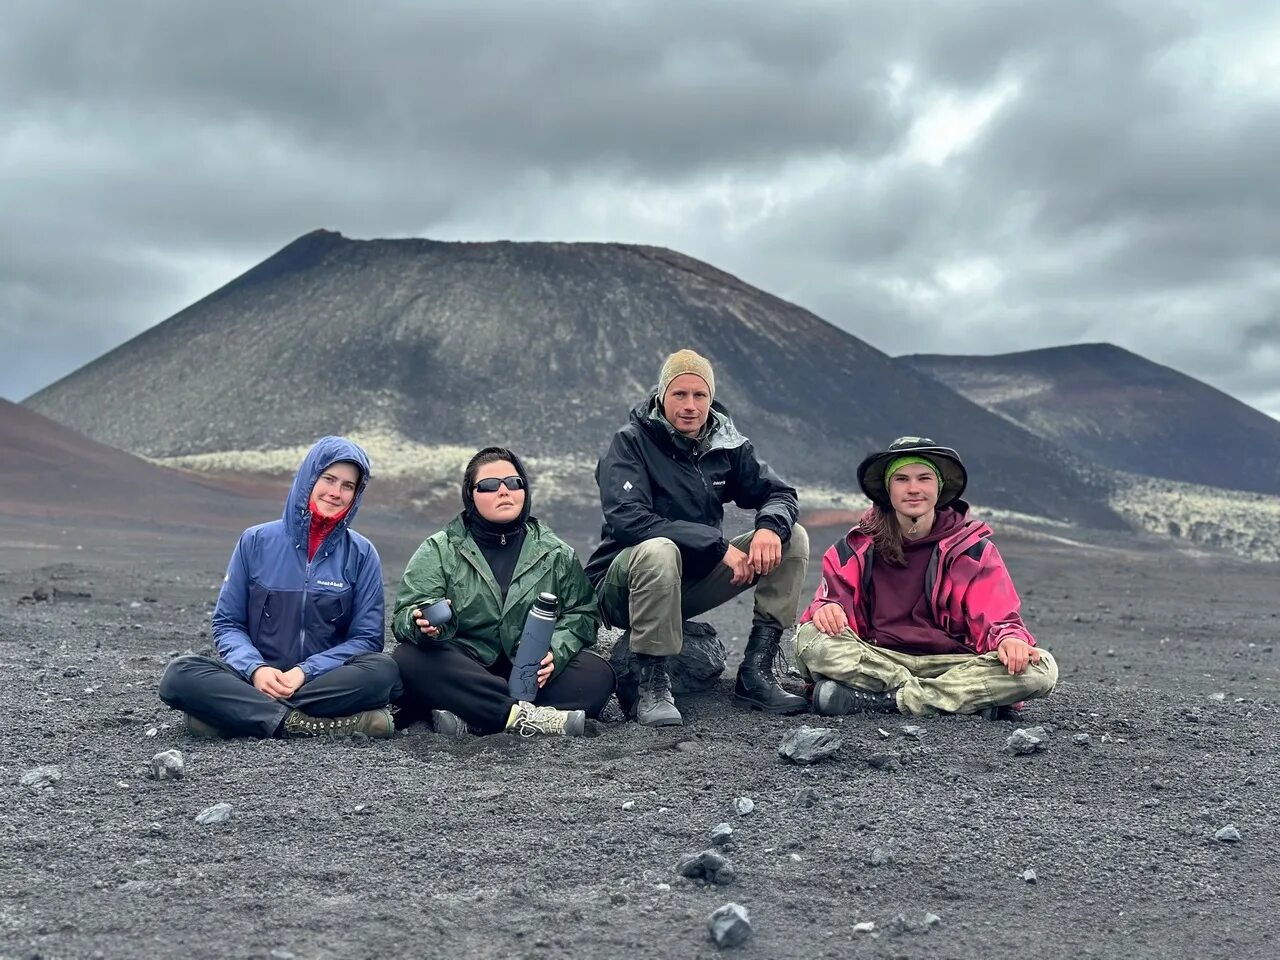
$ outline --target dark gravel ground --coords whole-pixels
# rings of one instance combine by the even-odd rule
[[[615,721],[588,740],[520,742],[506,736],[452,742],[417,727],[388,742],[199,742],[184,737],[177,716],[155,700],[155,682],[171,654],[201,648],[230,540],[106,541],[80,551],[0,545],[0,659],[4,662],[0,826],[0,957],[713,957],[706,917],[727,900],[749,908],[755,934],[731,953],[745,957],[1278,957],[1276,820],[1280,809],[1276,567],[1133,548],[1103,550],[1003,539],[1033,629],[1062,665],[1061,688],[1015,723],[958,718],[772,718],[740,711],[730,704],[731,669],[717,691],[686,702],[687,727],[662,733]],[[723,820],[733,824],[731,885],[707,887],[678,876],[676,862],[709,846],[709,831]],[[785,733],[805,723],[836,726],[846,742],[834,758],[808,769],[783,763],[775,750]],[[1017,726],[1050,727],[1048,751],[1016,758],[1002,749]],[[175,746],[185,754],[185,779],[154,782],[144,774],[153,754]],[[740,646],[748,607],[741,601],[711,616],[729,647]],[[52,763],[62,778],[45,791],[19,785],[24,771]],[[234,807],[228,822],[201,827],[194,816],[219,801]],[[900,769],[874,770],[869,757],[897,753]],[[1232,823],[1242,839],[1223,843],[1214,833]],[[754,813],[736,813],[736,798],[752,799]],[[918,741],[900,731],[912,722],[924,728]],[[51,600],[22,600],[44,587]]]

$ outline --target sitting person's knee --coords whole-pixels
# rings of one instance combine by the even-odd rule
[[[630,577],[659,575],[673,577],[678,581],[682,572],[682,562],[679,547],[669,538],[660,537],[644,541],[634,548],[630,561],[629,573]]]
[[[158,688],[159,699],[171,706],[182,701],[189,688],[192,670],[200,665],[203,658],[193,655],[185,655],[177,658],[169,663],[161,677]]]
[[[809,537],[806,529],[798,523],[792,526],[790,535],[783,548],[784,558],[796,556],[805,558],[809,558],[810,546]]]

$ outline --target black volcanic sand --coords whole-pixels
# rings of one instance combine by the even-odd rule
[[[173,652],[201,648],[229,542],[120,546],[101,542],[81,550],[0,547],[0,655],[5,663],[0,876],[0,957],[713,957],[706,916],[728,900],[750,908],[755,935],[731,953],[744,957],[1277,957],[1280,947],[1275,921],[1277,820],[1280,813],[1276,568],[1237,562],[1004,541],[1034,629],[1064,666],[1060,690],[1016,723],[964,718],[775,718],[742,712],[729,703],[730,680],[686,704],[687,727],[661,732],[613,721],[595,739],[519,741],[505,735],[451,742],[419,727],[384,742],[198,742],[183,735],[178,717],[154,699],[157,678]],[[722,820],[733,824],[734,883],[710,888],[678,876],[676,861],[709,846],[708,832]],[[846,741],[837,757],[810,769],[784,764],[775,752],[782,735],[806,722],[837,727]],[[1051,724],[1050,750],[1023,758],[1002,752],[1015,727]],[[151,756],[174,746],[185,753],[186,779],[159,783],[143,775]],[[22,772],[57,763],[63,779],[45,793],[18,786]],[[747,607],[741,602],[709,619],[740,647]],[[235,808],[228,823],[200,827],[195,814],[223,800]],[[871,769],[868,756],[899,753],[900,770]],[[22,601],[36,586],[58,591],[51,601]],[[1213,838],[1228,823],[1240,831],[1236,844]],[[754,800],[754,813],[737,815],[735,798]],[[910,722],[925,728],[918,742],[900,732]]]

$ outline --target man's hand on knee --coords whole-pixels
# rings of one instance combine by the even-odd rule
[[[749,548],[748,557],[753,570],[758,576],[766,576],[772,573],[780,565],[782,557],[782,544],[779,535],[771,529],[765,528],[757,528],[754,533]]]
[[[818,607],[811,620],[819,630],[830,636],[836,636],[849,627],[848,618],[840,604],[836,602],[827,602]]]
[[[1005,665],[1010,675],[1022,674],[1029,662],[1038,665],[1040,661],[1040,651],[1019,637],[1009,636],[1002,640],[998,646],[998,653],[1000,661]]]
[[[755,575],[755,570],[748,555],[730,543],[721,562],[732,570],[731,583],[736,586],[742,586],[750,583]]]

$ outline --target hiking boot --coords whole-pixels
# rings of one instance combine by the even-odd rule
[[[391,738],[394,734],[394,722],[391,710],[385,707],[380,709],[363,711],[350,716],[333,718],[312,716],[299,710],[291,710],[284,721],[282,734],[286,737],[305,737],[316,736],[347,737],[361,735],[371,738]]]
[[[472,733],[467,723],[455,714],[446,710],[431,710],[433,729],[439,734],[453,738],[459,738],[464,737]]]
[[[1020,701],[1011,705],[995,705],[984,708],[977,713],[987,721],[1019,720],[1026,702]]]
[[[523,737],[544,736],[583,736],[585,729],[585,711],[580,709],[567,711],[545,706],[539,706],[526,701],[519,701],[516,705],[515,711],[506,728],[507,732]]]
[[[229,737],[226,732],[210,723],[204,721],[190,713],[184,713],[185,724],[188,735],[201,739],[223,739]]]
[[[900,713],[897,703],[896,691],[870,692],[843,684],[833,680],[823,679],[816,683],[813,690],[813,708],[816,713],[826,716],[835,716],[851,714],[857,712]]]
[[[748,637],[743,661],[738,670],[734,693],[735,700],[751,709],[786,715],[799,713],[808,710],[808,703],[804,698],[786,691],[778,682],[774,673],[775,658],[779,657],[782,628],[757,624],[752,626]]]
[[[633,711],[634,717],[642,726],[670,726],[683,725],[683,718],[675,705],[666,668],[666,657],[637,654],[636,658],[639,680],[636,702]]]

